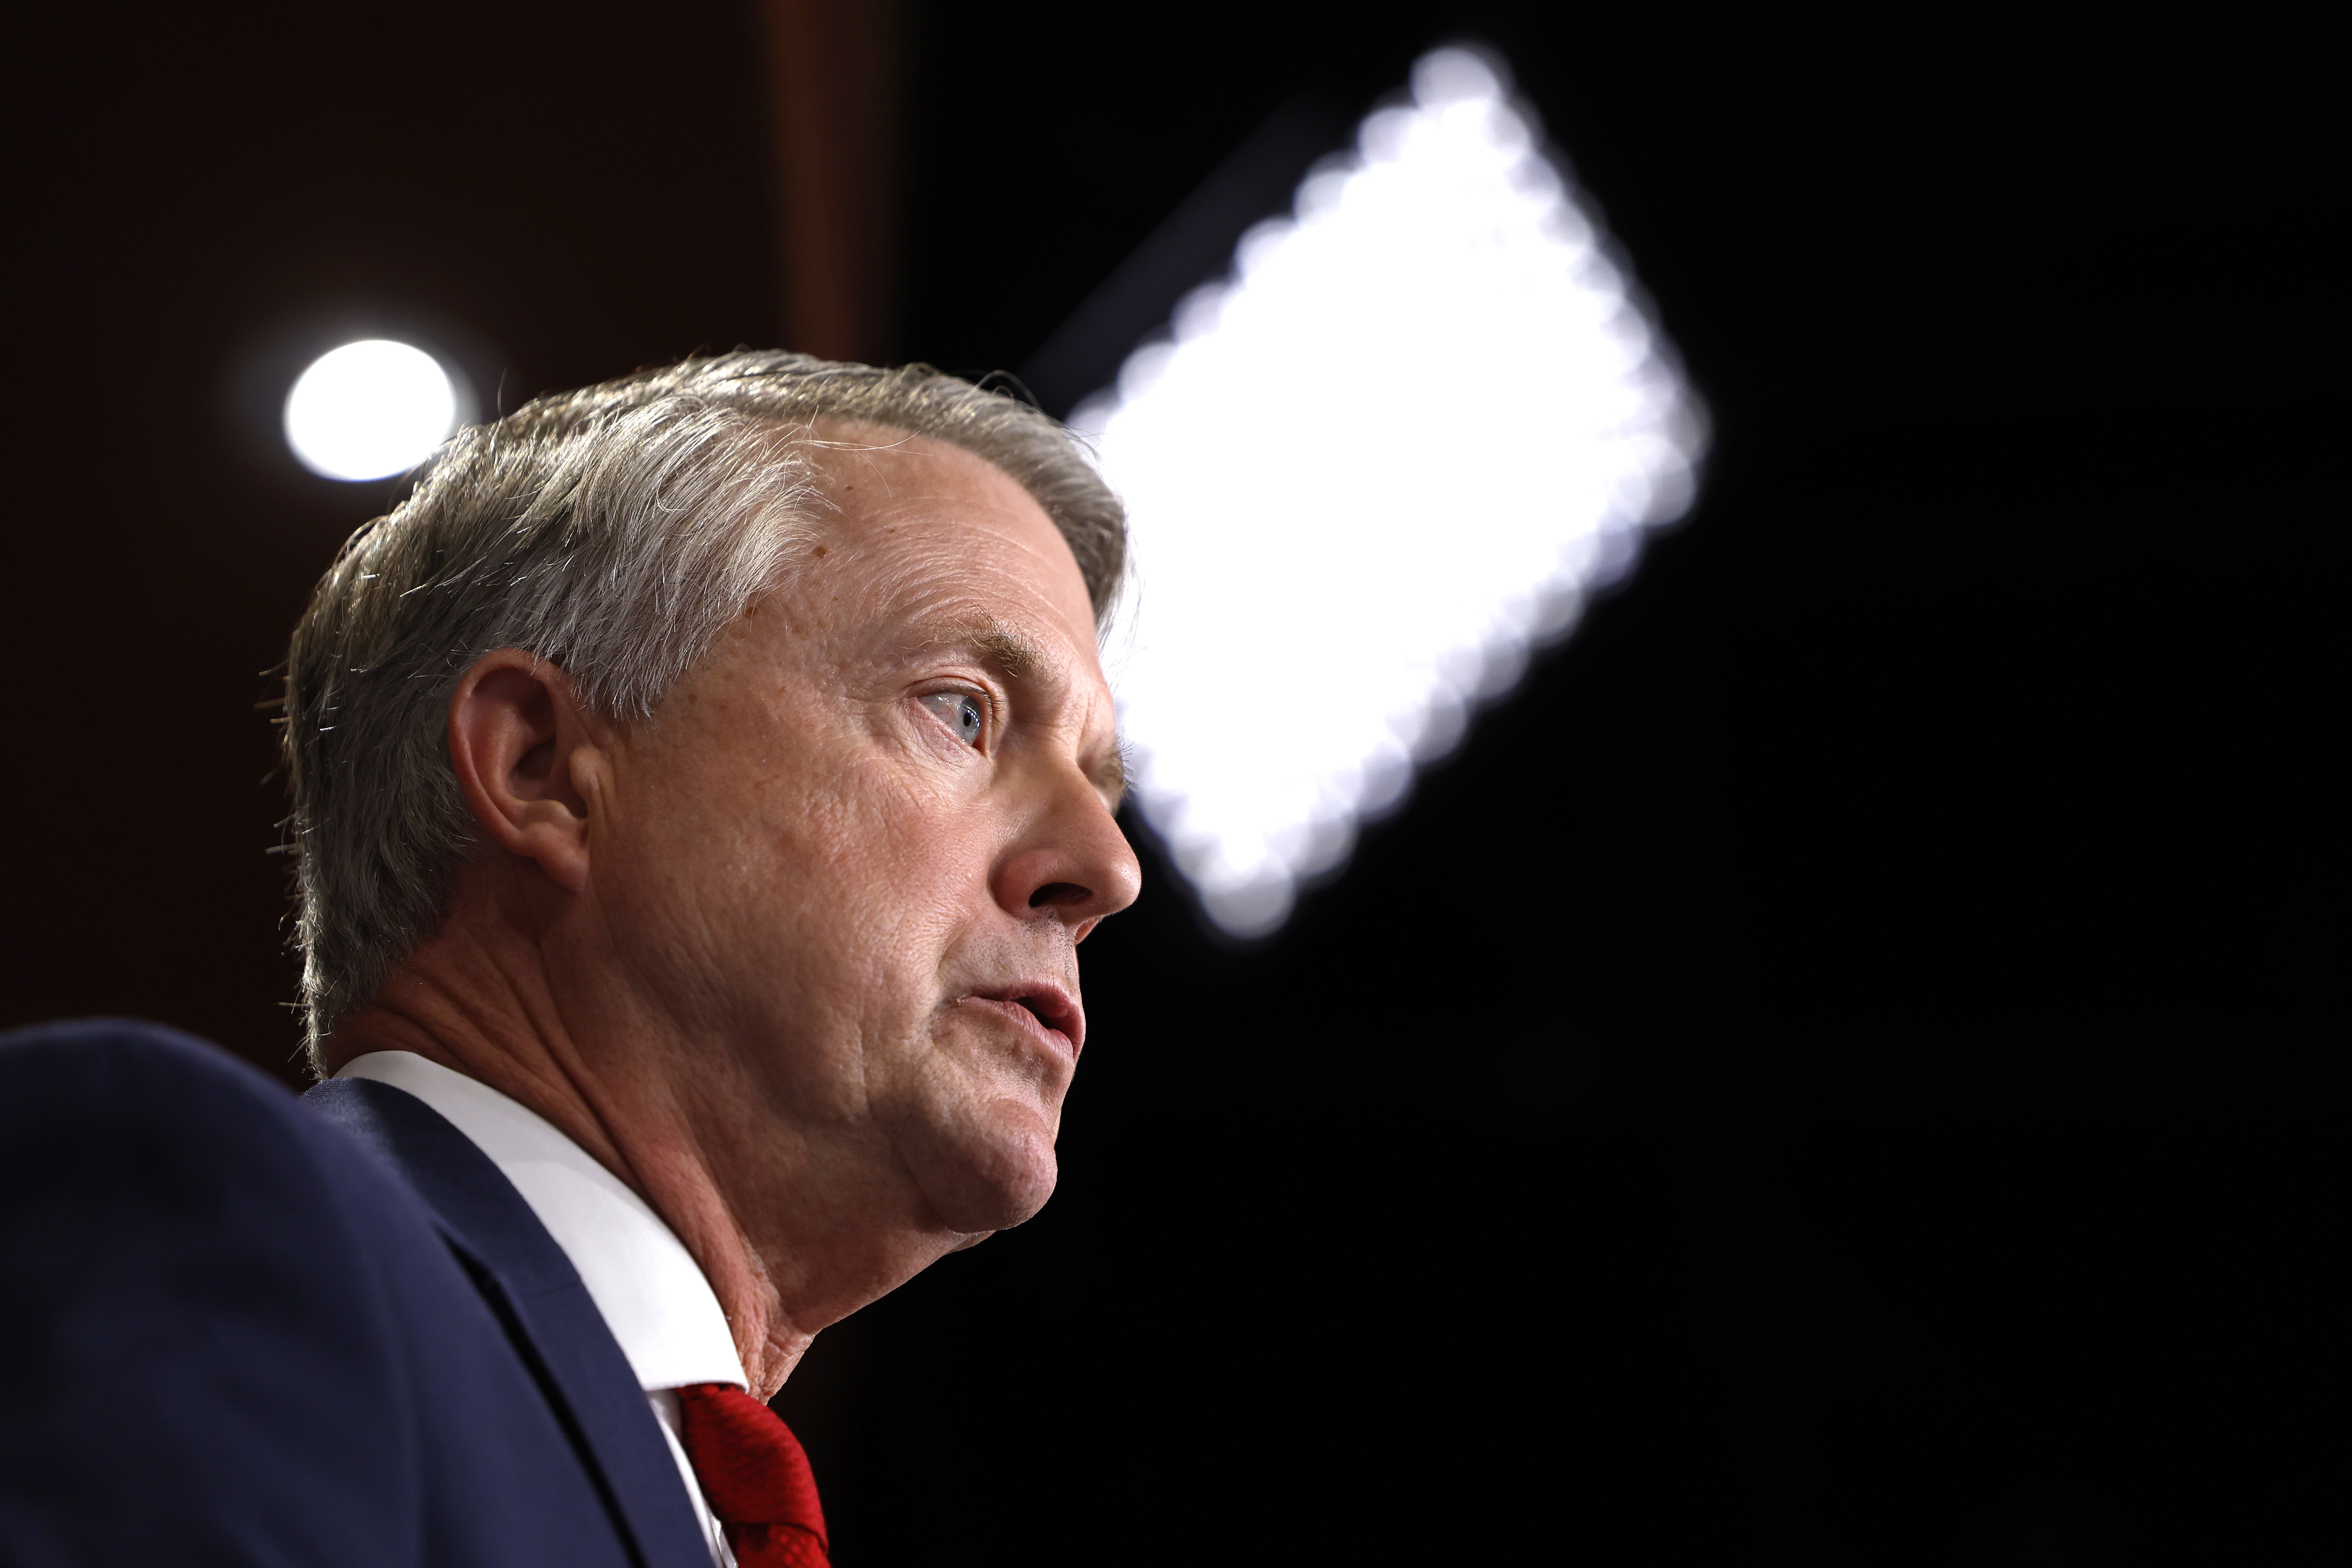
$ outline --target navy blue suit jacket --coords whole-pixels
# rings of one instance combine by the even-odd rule
[[[0,1035],[0,1560],[15,1568],[102,1563],[294,1564],[707,1568],[710,1561],[670,1451],[628,1364],[562,1252],[498,1168],[446,1121],[406,1093],[373,1081],[331,1080],[298,1102],[276,1084],[205,1044],[153,1026],[100,1020]]]

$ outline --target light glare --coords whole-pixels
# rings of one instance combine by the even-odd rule
[[[1687,510],[1704,443],[1701,415],[1573,192],[1487,58],[1443,48],[1415,64],[1412,103],[1370,115],[1352,157],[1321,165],[1299,185],[1292,216],[1260,222],[1238,244],[1230,278],[1186,296],[1163,338],[1137,349],[1108,388],[1073,415],[1129,510],[1134,569],[1109,654],[1124,727],[1137,758],[1137,799],[1222,928],[1244,938],[1270,933],[1288,917],[1300,882],[1345,861],[1360,819],[1397,805],[1414,769],[1458,744],[1474,708],[1513,689],[1533,647],[1567,634],[1589,595],[1632,569],[1642,531]]]
[[[424,460],[452,433],[458,420],[460,395],[452,376],[433,356],[412,345],[376,338],[342,345],[315,361],[295,383],[285,404],[285,434],[291,449],[306,467],[326,478],[352,481],[380,479],[404,472]]]

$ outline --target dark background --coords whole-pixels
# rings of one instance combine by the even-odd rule
[[[1467,36],[1499,48],[1624,249],[1713,412],[1717,440],[1700,506],[1268,945],[1244,952],[1209,939],[1144,831],[1149,895],[1086,949],[1095,1040],[1066,1123],[1063,1191],[1047,1212],[826,1333],[781,1401],[814,1452],[844,1568],[952,1560],[2102,1563],[2334,1560],[2303,1516],[2343,1467],[2316,1356],[2344,1080],[2316,989],[2325,709],[2289,694],[2323,657],[2305,372],[2328,364],[2314,41],[2244,9],[1211,5],[968,6],[925,1],[856,25],[887,122],[861,155],[882,205],[860,352],[972,372],[1021,365],[1252,131],[1286,104],[1351,121],[1434,42]],[[823,241],[780,171],[776,8],[692,3],[53,12],[22,34],[13,93],[17,333],[0,633],[11,689],[0,1025],[100,1011],[166,1019],[299,1082],[266,671],[335,544],[396,491],[310,479],[277,442],[276,401],[308,356],[355,334],[404,334],[457,357],[498,405],[691,352],[814,334],[797,255]],[[1401,374],[1394,386],[1317,388],[1382,420],[1477,392]]]

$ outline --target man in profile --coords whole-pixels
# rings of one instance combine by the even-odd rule
[[[1095,637],[1124,563],[1120,508],[1064,430],[1028,406],[940,374],[738,353],[542,400],[456,438],[398,510],[359,532],[319,586],[289,649],[285,720],[310,1050],[323,1080],[298,1108],[215,1053],[149,1026],[91,1023],[23,1032],[0,1045],[0,1559],[27,1564],[198,1560],[356,1563],[823,1563],[823,1512],[796,1443],[766,1407],[815,1334],[952,1251],[1030,1217],[1052,1193],[1059,1110],[1084,1040],[1076,945],[1137,894],[1138,865],[1115,823],[1120,759]]]

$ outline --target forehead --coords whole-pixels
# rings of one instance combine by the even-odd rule
[[[816,476],[827,506],[800,579],[825,610],[884,621],[964,609],[992,615],[1013,613],[1090,647],[1094,629],[1090,598],[1074,556],[1059,531],[1024,487],[988,461],[950,443],[898,431],[835,423],[817,426]]]

